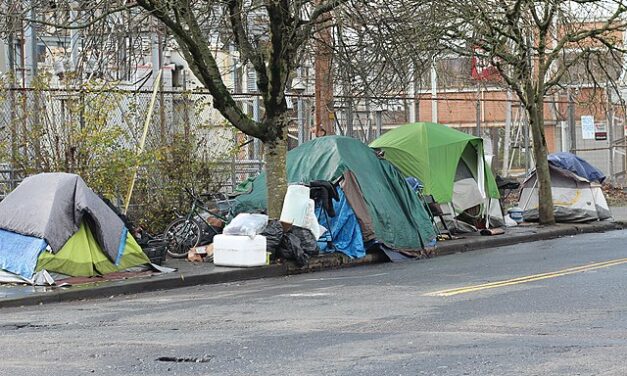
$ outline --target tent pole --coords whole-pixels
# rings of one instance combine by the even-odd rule
[[[144,125],[143,133],[140,142],[139,148],[137,153],[137,157],[141,156],[144,150],[145,142],[147,137],[148,129],[152,115],[162,74],[162,70],[159,70],[155,79],[153,91],[147,114]],[[137,162],[133,168],[133,173],[125,201],[124,208],[124,214],[127,214],[130,201],[133,192],[139,166],[139,157]]]
[[[484,214],[486,216],[484,217],[486,229],[488,229],[490,228],[490,224],[489,219],[491,208],[491,200],[490,198],[486,198],[487,204],[485,207],[486,210]]]
[[[594,207],[595,212],[597,215],[597,220],[600,221],[600,219],[598,213],[599,213],[597,209],[597,205],[595,197],[594,192],[592,185],[592,182],[590,182],[589,188],[591,193],[592,199],[592,200]]]
[[[486,187],[486,167],[491,168],[491,166],[486,166],[484,146],[483,143],[483,138],[481,141],[480,148],[477,148],[478,172],[478,186],[481,194],[484,201],[484,205],[482,205],[482,209],[484,217],[486,228],[490,229],[489,228],[489,219],[490,199],[489,199]],[[487,199],[487,207],[485,203]]]

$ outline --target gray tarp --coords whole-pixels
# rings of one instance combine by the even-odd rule
[[[127,231],[122,221],[86,184],[78,175],[63,173],[43,173],[26,178],[23,182],[0,203],[0,228],[25,235],[44,238],[55,253],[60,250],[71,236],[75,234],[83,220],[87,222],[93,234],[109,259],[115,263],[118,258],[119,251],[123,249]]]

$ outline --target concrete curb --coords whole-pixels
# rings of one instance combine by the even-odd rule
[[[523,243],[552,239],[567,236],[572,236],[585,233],[597,233],[616,230],[621,230],[626,226],[621,222],[600,222],[592,224],[572,225],[545,228],[539,227],[537,233],[527,234],[521,234],[506,236],[478,237],[472,241],[467,240],[461,243],[445,243],[437,248],[436,252],[437,256],[441,256],[464,252],[498,247]]]
[[[173,289],[192,286],[224,283],[247,280],[283,276],[387,262],[388,258],[382,251],[367,254],[364,258],[355,260],[341,254],[330,254],[312,259],[307,267],[301,268],[292,263],[245,269],[234,269],[202,274],[183,275],[175,272],[167,275],[106,283],[100,286],[92,286],[88,285],[83,288],[77,287],[65,290],[61,289],[49,292],[39,292],[26,296],[12,298],[0,299],[0,308],[16,307],[114,296]],[[625,224],[621,222],[610,222],[593,224],[560,226],[545,228],[537,228],[537,233],[487,237],[475,237],[468,239],[450,241],[439,246],[436,250],[436,256],[441,256],[464,252],[556,238],[585,233],[602,232],[623,229]]]
[[[264,267],[228,270],[206,274],[182,275],[176,272],[155,278],[150,277],[106,283],[97,287],[86,285],[84,289],[77,287],[65,290],[61,289],[50,292],[43,292],[16,298],[9,298],[0,300],[0,308],[53,303],[76,300],[100,298],[118,295],[124,295],[194,286],[224,283],[247,280],[283,276],[288,274],[286,265],[272,265]]]

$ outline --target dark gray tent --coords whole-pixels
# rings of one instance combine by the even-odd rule
[[[121,220],[86,184],[78,175],[63,173],[43,173],[26,178],[17,189],[10,193],[5,199],[0,202],[0,228],[9,231],[38,238],[44,239],[51,248],[54,253],[58,252],[72,236],[77,232],[84,220],[88,225],[93,234],[109,259],[114,263],[118,260],[123,249],[127,233],[127,229]]]

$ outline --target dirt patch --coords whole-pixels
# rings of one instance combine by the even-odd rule
[[[601,186],[609,206],[627,206],[627,187],[620,185],[614,185],[606,183]]]

